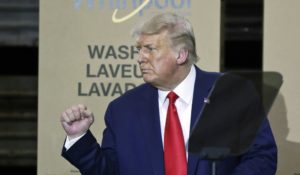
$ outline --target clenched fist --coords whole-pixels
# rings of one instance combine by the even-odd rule
[[[82,104],[78,104],[80,105],[75,105],[65,110],[61,115],[61,123],[66,133],[70,139],[72,139],[80,136],[86,132],[94,122],[94,117],[92,112],[88,110],[86,106]]]

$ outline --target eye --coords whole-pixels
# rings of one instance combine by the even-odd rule
[[[146,49],[150,52],[154,51],[155,49],[156,51],[156,48],[151,46],[145,46]]]
[[[141,50],[141,46],[136,46],[136,48],[139,52]]]

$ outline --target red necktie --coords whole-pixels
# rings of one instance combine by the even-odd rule
[[[165,174],[168,175],[187,175],[187,166],[186,153],[184,141],[183,134],[180,122],[178,116],[175,104],[175,102],[178,97],[174,92],[170,92],[167,97],[168,99],[169,97],[169,104],[167,112],[167,116],[165,129],[164,140],[164,152],[165,170]]]

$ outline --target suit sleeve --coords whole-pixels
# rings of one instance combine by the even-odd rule
[[[109,122],[110,116],[110,110],[109,107],[106,113],[105,118],[106,128],[103,133],[102,148],[97,142],[97,141],[90,131],[90,130],[78,141],[67,151],[64,147],[62,151],[62,156],[68,160],[72,164],[77,168],[78,168],[82,175],[119,175],[118,168],[117,157],[114,144],[114,136],[110,121]]]
[[[263,122],[259,132],[254,143],[246,153],[241,156],[240,163],[235,169],[233,175],[273,175],[276,173],[277,163],[277,149],[275,141],[268,121],[266,118]]]

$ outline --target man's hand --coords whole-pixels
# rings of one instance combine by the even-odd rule
[[[86,132],[93,123],[94,121],[94,117],[92,112],[88,110],[86,106],[82,104],[78,104],[80,105],[75,105],[65,110],[61,115],[61,123],[69,138],[72,139],[80,136]]]

